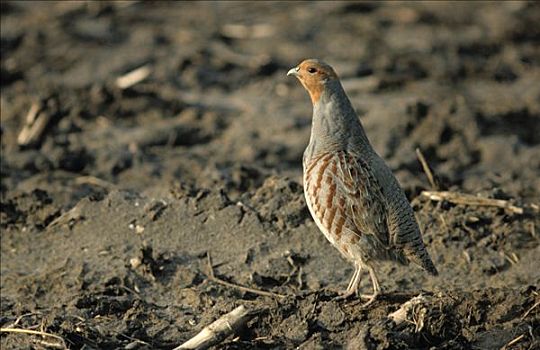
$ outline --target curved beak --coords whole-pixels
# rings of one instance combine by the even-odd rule
[[[295,67],[291,69],[287,72],[287,76],[298,76],[299,67]]]

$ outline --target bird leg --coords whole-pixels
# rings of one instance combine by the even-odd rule
[[[360,280],[361,272],[362,268],[359,264],[355,266],[355,270],[350,281],[346,290],[340,293],[340,295],[336,298],[334,299],[339,300],[343,300],[348,298],[354,294],[356,293]]]
[[[368,270],[370,275],[373,287],[373,294],[369,295],[361,295],[360,297],[363,299],[367,299],[367,302],[362,306],[366,307],[373,303],[376,299],[381,293],[381,289],[374,269],[370,266],[368,266]]]

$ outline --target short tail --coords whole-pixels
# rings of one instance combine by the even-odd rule
[[[415,250],[410,251],[405,250],[406,255],[410,261],[415,263],[421,267],[430,274],[436,277],[439,273],[426,249],[423,245]]]
[[[433,276],[438,276],[438,271],[428,254],[427,256],[427,260],[424,260],[423,264],[421,265],[427,272]]]

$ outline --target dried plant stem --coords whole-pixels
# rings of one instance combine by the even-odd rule
[[[78,184],[89,184],[98,186],[102,187],[106,189],[112,189],[116,187],[116,185],[105,180],[103,180],[94,176],[80,176],[75,179],[75,183]]]
[[[42,136],[45,131],[48,124],[51,118],[50,114],[44,112],[43,106],[39,103],[33,103],[26,117],[25,123],[17,138],[17,142],[19,146],[27,146],[35,144]]]
[[[479,197],[473,195],[456,192],[446,191],[422,191],[420,195],[434,201],[441,201],[445,200],[452,203],[473,206],[486,206],[503,208],[517,214],[523,214],[525,210],[524,208],[513,205],[507,200],[494,199]],[[534,211],[538,211],[538,206],[532,205],[529,207]]]
[[[207,253],[208,265],[209,274],[208,276],[209,280],[219,284],[246,292],[255,293],[253,294],[278,298],[285,298],[285,295],[269,292],[257,289],[246,287],[232,283],[222,280],[215,276],[212,263],[211,257],[209,252]]]
[[[515,338],[508,343],[500,349],[502,350],[506,349],[519,342],[525,335],[526,334],[521,334],[521,335]]]
[[[195,336],[173,350],[190,349],[206,349],[211,346],[219,343],[238,330],[246,324],[254,315],[242,305],[240,305],[230,312],[224,315],[206,327]]]
[[[422,166],[423,170],[427,177],[432,189],[437,191],[438,187],[435,181],[432,171],[423,154],[419,148],[416,148],[416,154]]]
[[[63,338],[57,335],[40,331],[18,328],[0,328],[0,332],[11,333],[18,333],[34,335],[40,335],[40,336],[53,338],[59,340],[61,343],[62,348],[67,349],[65,342]]]
[[[149,65],[144,65],[121,76],[116,79],[116,85],[121,89],[126,89],[144,80],[151,74],[152,70]]]
[[[533,310],[540,305],[540,301],[539,301],[535,303],[531,308],[527,310],[523,316],[522,315],[521,320],[525,319],[532,311]]]

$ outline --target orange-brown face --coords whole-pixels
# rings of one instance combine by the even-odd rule
[[[287,75],[293,75],[297,77],[310,95],[311,99],[314,105],[318,101],[324,89],[324,84],[330,80],[338,79],[337,75],[331,66],[317,59],[307,59],[302,62],[296,67],[288,71]]]

